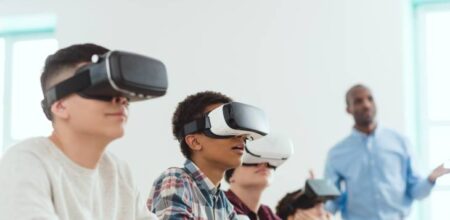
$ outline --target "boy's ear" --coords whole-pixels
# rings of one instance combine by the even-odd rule
[[[68,114],[67,108],[63,99],[55,102],[51,105],[51,111],[54,119],[56,118],[67,119],[69,116],[69,112]]]
[[[202,148],[202,146],[198,140],[198,134],[190,134],[184,137],[185,141],[189,147],[192,151],[200,151]]]

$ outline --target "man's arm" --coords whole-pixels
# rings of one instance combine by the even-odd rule
[[[343,208],[345,202],[346,192],[343,192],[341,188],[341,183],[342,179],[338,172],[335,169],[331,161],[330,156],[329,154],[326,163],[325,170],[324,174],[326,179],[332,182],[341,192],[341,196],[340,196],[334,200],[326,202],[325,207],[326,210],[334,214],[339,211]]]
[[[164,220],[190,220],[194,218],[192,207],[192,196],[189,192],[190,187],[188,182],[177,176],[173,175],[169,175],[159,179],[161,180],[156,181],[151,191],[147,204],[149,210],[155,213],[159,219]]]
[[[53,204],[50,183],[45,169],[41,161],[35,156],[28,152],[15,151],[9,152],[5,155],[0,162],[0,219],[44,219],[48,220],[58,219]]]
[[[406,156],[407,158],[407,175],[406,179],[407,183],[407,192],[409,196],[413,199],[422,199],[428,196],[434,186],[437,179],[441,176],[450,172],[450,170],[446,169],[441,165],[434,169],[427,178],[423,178],[418,171],[415,156],[412,150],[410,143],[406,140],[404,141],[407,154]]]

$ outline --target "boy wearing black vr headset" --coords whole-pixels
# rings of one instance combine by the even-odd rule
[[[231,98],[216,92],[205,91],[189,96],[183,101],[179,103],[172,119],[173,135],[179,141],[182,153],[187,159],[183,168],[168,168],[154,183],[147,204],[149,209],[157,214],[160,219],[206,219],[210,220],[217,219],[236,219],[236,214],[220,187],[220,183],[226,170],[240,166],[246,139],[255,139],[268,133],[268,123],[263,112],[258,108],[240,103],[232,102]]]
[[[28,139],[11,148],[3,157],[0,164],[0,188],[2,192],[0,199],[0,219],[151,219],[157,218],[146,209],[145,203],[139,203],[139,197],[127,165],[105,150],[110,142],[123,136],[126,121],[129,101],[140,100],[162,95],[167,87],[166,74],[163,64],[156,60],[139,55],[114,51],[110,52],[106,48],[92,44],[81,44],[63,48],[47,58],[41,78],[41,83],[44,94],[43,107],[47,117],[52,121],[53,131],[50,137],[41,137]],[[90,60],[93,55],[104,55],[99,59]],[[142,82],[137,84],[132,81]]]
[[[337,198],[340,194],[339,190],[329,181],[325,179],[314,179],[314,174],[312,170],[310,170],[310,178],[306,182],[304,188],[286,194],[278,203],[276,207],[276,214],[283,220],[331,220],[331,214],[325,210],[324,205],[325,202]]]
[[[293,192],[286,194],[279,202],[276,208],[276,212],[279,217],[283,220],[331,220],[331,215],[324,208],[324,201],[317,201],[313,198],[305,195],[305,189],[300,189]]]

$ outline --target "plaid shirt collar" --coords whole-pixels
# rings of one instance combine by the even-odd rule
[[[208,195],[210,195],[205,197],[209,197],[211,195],[217,195],[220,191],[220,184],[216,188],[215,186],[211,181],[195,164],[195,163],[190,160],[186,160],[184,164],[185,169],[187,173],[191,176],[199,187],[203,194]]]

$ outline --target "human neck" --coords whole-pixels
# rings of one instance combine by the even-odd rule
[[[61,129],[55,129],[52,133],[49,138],[67,157],[77,164],[83,167],[91,169],[95,169],[107,146],[111,140],[100,139],[97,137],[92,135],[76,133],[67,129]]]
[[[266,187],[254,187],[256,186],[248,187],[244,187],[238,186],[235,184],[231,184],[230,186],[230,190],[239,197],[240,200],[252,211],[257,214],[259,209],[261,205],[261,199],[263,191]]]
[[[194,155],[192,159],[192,160],[196,165],[205,175],[214,185],[215,187],[219,186],[222,179],[227,168],[223,168],[217,164],[215,163],[208,162],[208,161]]]
[[[375,122],[373,122],[368,125],[359,125],[355,124],[354,127],[356,129],[359,131],[360,131],[366,134],[370,134],[376,129],[377,125]]]

